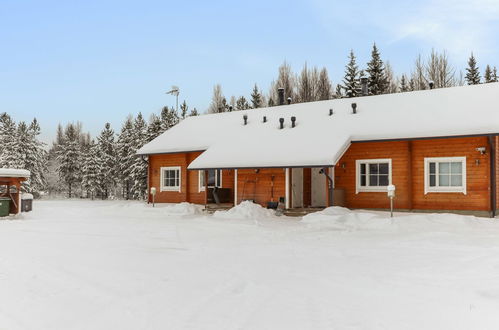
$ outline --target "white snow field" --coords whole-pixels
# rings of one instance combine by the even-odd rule
[[[34,201],[34,211],[12,220],[0,220],[0,329],[344,329],[499,329],[499,221],[453,215],[399,214],[392,220],[383,212],[372,213],[333,208],[301,218],[277,217],[247,202],[235,210],[208,216],[197,206],[187,204],[150,206],[137,202],[115,201]]]

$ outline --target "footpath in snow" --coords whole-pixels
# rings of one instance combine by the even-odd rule
[[[34,201],[34,211],[12,220],[0,220],[0,329],[289,329],[497,329],[499,322],[499,220],[447,214],[397,214],[393,219],[383,212],[352,211],[342,208],[331,208],[299,218],[277,217],[270,211],[250,203],[244,203],[233,209],[206,215],[199,206],[185,203],[152,207],[138,202],[69,200],[65,201]]]

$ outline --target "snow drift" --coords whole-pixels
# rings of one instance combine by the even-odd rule
[[[253,219],[260,219],[271,218],[275,217],[275,211],[268,209],[263,208],[261,205],[254,203],[250,201],[244,201],[227,211],[216,211],[213,216],[217,218],[246,220]]]

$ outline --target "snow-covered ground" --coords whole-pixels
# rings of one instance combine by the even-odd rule
[[[246,204],[239,209],[208,216],[192,205],[164,205],[154,208],[137,202],[109,201],[35,201],[33,213],[24,214],[17,220],[0,220],[0,329],[331,329],[497,329],[499,325],[499,222],[495,220],[449,215],[400,214],[392,220],[384,213],[364,213],[335,208],[301,218],[279,218]]]

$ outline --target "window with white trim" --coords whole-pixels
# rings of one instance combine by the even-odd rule
[[[432,192],[456,192],[466,194],[466,157],[450,157],[440,158],[433,157],[435,158],[424,158],[425,165],[424,170],[425,174],[425,194]]]
[[[203,170],[199,170],[198,173],[198,177],[199,181],[198,182],[199,188],[199,192],[205,191],[206,184],[205,175],[205,171]]]
[[[218,169],[214,170],[208,170],[207,186],[211,188],[212,187],[222,187],[222,170]]]
[[[181,166],[176,166],[174,167],[161,167],[160,178],[161,182],[160,191],[176,191],[181,192]]]
[[[391,159],[368,159],[364,160],[357,160],[356,163],[356,193],[363,192],[386,192],[386,187],[391,184],[392,168]]]

